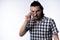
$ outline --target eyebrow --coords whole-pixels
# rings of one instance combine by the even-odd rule
[[[41,10],[37,10],[36,12],[39,11]],[[34,12],[33,10],[30,11]]]

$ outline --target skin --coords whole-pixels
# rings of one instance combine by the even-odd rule
[[[35,6],[35,8],[33,5],[31,8],[30,6],[31,13],[34,18],[36,21],[40,18],[41,14],[41,10],[39,6]]]
[[[30,12],[25,16],[25,20],[19,32],[19,35],[22,36],[27,32],[25,30],[27,25],[31,18],[32,15],[36,21],[37,23],[39,18],[40,18],[41,14],[41,10],[39,6],[31,6],[30,8],[31,12]],[[56,34],[52,36],[54,39],[55,40],[59,40],[58,34]]]

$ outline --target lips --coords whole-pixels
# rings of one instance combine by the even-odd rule
[[[34,19],[38,19],[38,16],[34,16]]]

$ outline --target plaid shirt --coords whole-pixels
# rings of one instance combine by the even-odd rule
[[[29,29],[30,35],[30,40],[52,40],[52,35],[56,34],[57,32],[58,34],[58,31],[56,27],[56,25],[53,19],[49,18],[44,16],[38,23],[35,23],[33,19],[32,18],[28,24],[27,23],[26,31],[28,31]]]

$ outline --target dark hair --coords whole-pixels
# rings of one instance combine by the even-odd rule
[[[35,1],[33,1],[30,6],[39,6],[42,12],[41,16],[43,17],[44,15],[43,10],[43,6],[39,3],[41,2]]]
[[[33,1],[30,6],[38,6],[42,9],[40,10],[43,10],[43,8],[41,4],[39,4],[41,3],[37,1]]]

